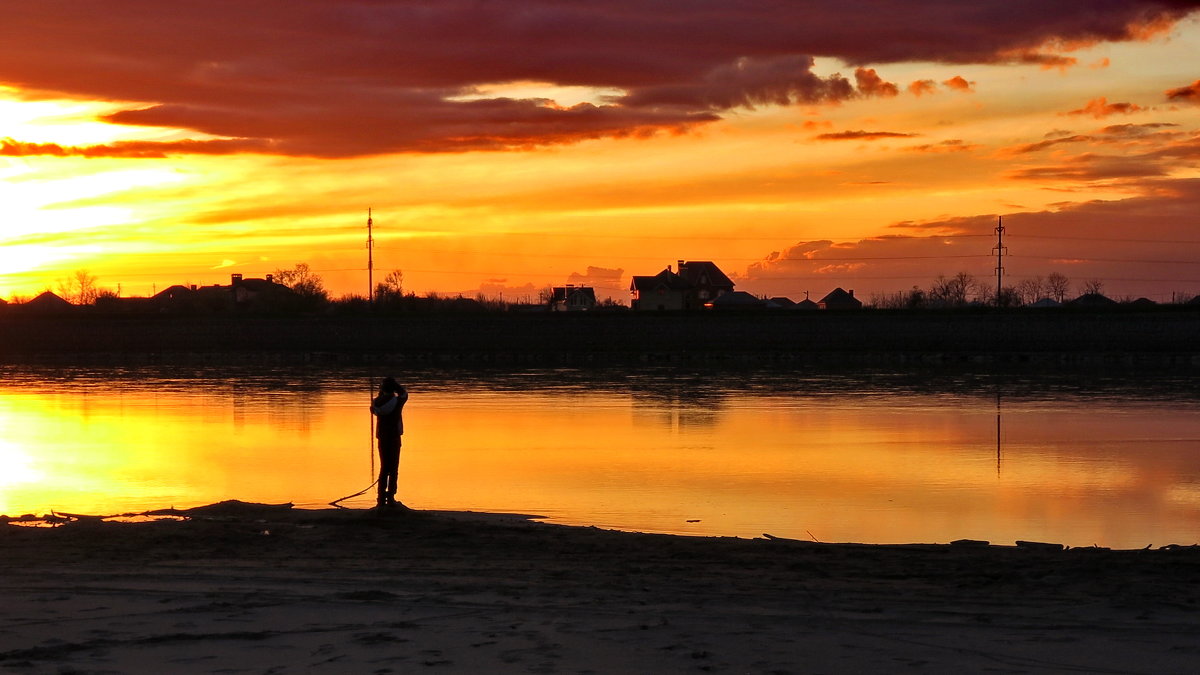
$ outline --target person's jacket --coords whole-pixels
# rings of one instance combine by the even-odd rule
[[[376,439],[392,439],[399,438],[403,433],[403,426],[402,409],[408,398],[407,391],[402,388],[397,395],[381,394],[372,401],[371,411],[378,419],[376,426]]]

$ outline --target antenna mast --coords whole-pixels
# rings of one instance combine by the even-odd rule
[[[1003,256],[1007,254],[1007,248],[1003,244],[1003,234],[1005,229],[1002,223],[1002,216],[998,216],[998,222],[995,230],[997,237],[997,242],[993,250],[996,255],[996,269],[995,267],[997,281],[996,292],[996,306],[1000,307],[1002,303],[1002,285],[1004,268],[1002,261]]]
[[[373,263],[373,248],[374,244],[373,235],[373,227],[372,210],[369,206],[367,224],[368,234],[366,246],[368,251],[368,299],[369,305],[373,306],[374,302]]]

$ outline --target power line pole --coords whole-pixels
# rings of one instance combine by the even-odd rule
[[[1003,244],[1003,234],[1005,229],[1002,223],[1002,216],[998,216],[998,222],[995,230],[997,237],[997,242],[992,251],[996,254],[996,269],[995,267],[997,281],[996,292],[996,306],[1000,307],[1002,304],[1003,275],[1004,269],[1002,261],[1003,256],[1007,254],[1007,248]]]
[[[368,251],[368,305],[373,307],[374,302],[373,265],[373,248],[374,244],[373,235],[373,227],[372,210],[369,206],[367,224],[368,234],[366,246]]]

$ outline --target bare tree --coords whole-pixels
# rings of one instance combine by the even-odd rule
[[[1058,272],[1053,272],[1047,277],[1046,284],[1046,288],[1052,298],[1060,303],[1064,302],[1067,296],[1070,292],[1070,281],[1066,276]]]
[[[1085,282],[1084,285],[1083,290],[1085,294],[1094,294],[1098,295],[1102,293],[1103,283],[1101,280],[1093,278]]]
[[[1017,297],[1021,304],[1031,304],[1036,302],[1049,294],[1047,283],[1041,276],[1023,279],[1017,283],[1015,290]]]
[[[385,276],[384,280],[376,285],[375,294],[377,300],[385,300],[398,299],[403,296],[403,272],[399,269],[394,269]]]
[[[99,290],[96,285],[97,277],[91,274],[85,269],[79,269],[74,272],[72,276],[58,281],[58,290],[61,297],[77,305],[86,305],[93,304],[98,296]]]
[[[274,280],[289,288],[306,301],[312,303],[317,304],[328,301],[329,298],[322,279],[319,275],[312,271],[307,263],[298,263],[293,269],[277,269],[274,273]]]
[[[966,272],[960,272],[953,277],[948,278],[943,275],[938,276],[931,287],[928,295],[932,305],[951,306],[964,306],[979,289],[979,284],[972,275]]]

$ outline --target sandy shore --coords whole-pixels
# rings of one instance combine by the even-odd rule
[[[20,673],[452,673],[687,673],[1010,672],[1193,673],[1200,665],[1200,550],[1194,547],[1139,551],[1071,550],[961,545],[880,546],[635,534],[547,525],[512,516],[426,512],[315,511],[225,503],[190,511],[186,520],[127,524],[82,518],[49,529],[0,524],[0,671]]]

